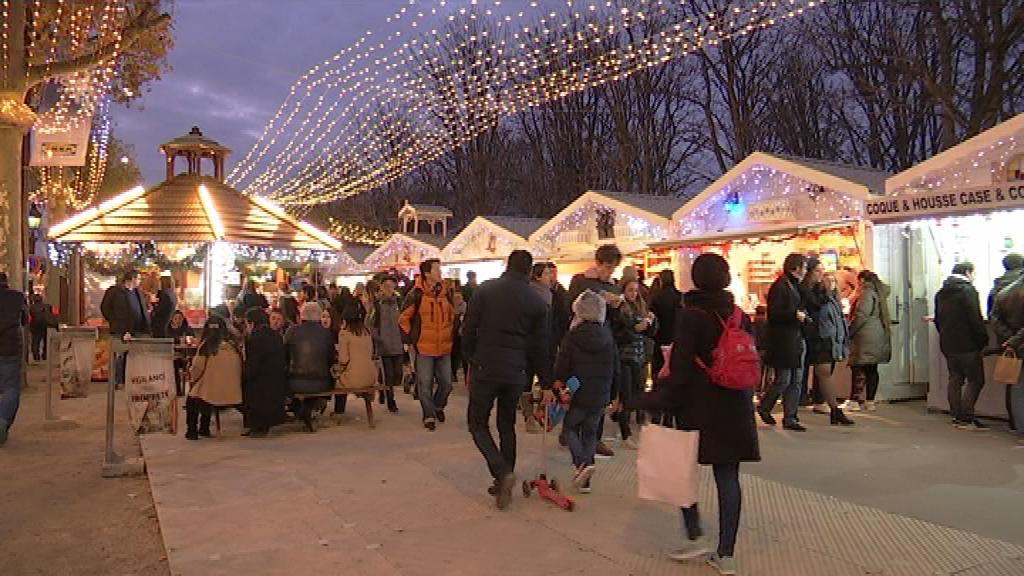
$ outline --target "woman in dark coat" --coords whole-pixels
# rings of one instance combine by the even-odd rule
[[[775,426],[775,419],[771,414],[779,397],[783,397],[784,413],[783,428],[801,432],[807,430],[799,422],[798,413],[801,391],[802,368],[805,352],[803,329],[807,316],[799,286],[808,270],[807,257],[794,252],[786,257],[783,267],[783,275],[770,287],[767,298],[767,317],[765,362],[775,370],[775,379],[762,400],[758,413],[761,419],[770,426]]]
[[[817,272],[813,274],[809,272],[805,282],[804,298],[810,320],[805,331],[806,341],[808,349],[806,362],[813,370],[815,388],[823,401],[830,407],[830,424],[849,426],[855,423],[847,418],[838,404],[833,381],[836,363],[847,357],[849,346],[849,335],[837,289],[837,282],[834,275]]]
[[[245,314],[248,333],[245,346],[245,357],[243,381],[244,425],[250,430],[242,435],[254,437],[265,437],[271,427],[283,423],[285,418],[285,405],[287,394],[287,361],[284,343],[280,335],[270,328],[268,314],[263,308],[252,308]]]
[[[752,381],[749,390],[733,390],[714,385],[695,361],[698,356],[709,366],[712,362],[712,354],[722,333],[721,318],[728,318],[735,310],[733,295],[725,289],[731,281],[728,263],[720,256],[708,253],[697,257],[692,267],[692,277],[696,289],[685,294],[682,307],[677,312],[669,378],[655,391],[645,396],[642,407],[660,409],[674,414],[679,429],[700,431],[698,460],[702,464],[712,466],[718,492],[720,524],[718,548],[707,561],[724,573],[731,567],[735,570],[734,547],[740,518],[741,494],[738,475],[740,462],[760,462],[759,444],[753,410],[753,390],[757,383]],[[674,560],[697,559],[710,549],[703,540],[697,504],[681,509],[686,529],[687,544],[670,555]],[[752,332],[751,321],[744,315],[743,328]]]
[[[157,292],[157,300],[152,312],[151,319],[151,328],[153,337],[158,338],[167,338],[167,328],[171,317],[177,307],[177,301],[175,293],[173,280],[171,276],[160,276],[160,288]]]

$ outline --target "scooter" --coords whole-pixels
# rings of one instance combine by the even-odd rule
[[[528,498],[535,489],[541,498],[549,501],[566,511],[573,511],[576,502],[571,498],[561,493],[556,478],[548,479],[546,467],[547,463],[546,454],[546,447],[549,428],[548,410],[543,405],[534,416],[540,415],[542,427],[541,456],[541,471],[535,479],[523,481],[522,488],[524,496]]]

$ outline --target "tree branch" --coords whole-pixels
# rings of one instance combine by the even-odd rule
[[[127,50],[145,34],[167,25],[171,20],[170,15],[165,13],[154,18],[138,22],[134,22],[126,28],[122,34],[119,45],[115,48],[115,43],[109,43],[96,49],[89,53],[66,60],[49,64],[38,64],[29,66],[27,74],[29,86],[33,86],[50,77],[69,74],[92,67],[112,57],[116,50]]]

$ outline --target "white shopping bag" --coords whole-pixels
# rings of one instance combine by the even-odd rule
[[[697,458],[698,452],[699,432],[683,431],[656,425],[647,425],[641,428],[639,450],[637,460],[638,492],[639,498],[662,502],[682,507],[692,506],[697,500],[699,479]]]

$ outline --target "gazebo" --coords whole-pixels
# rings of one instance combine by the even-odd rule
[[[231,150],[204,136],[195,126],[189,133],[163,144],[160,151],[167,156],[167,180],[148,190],[139,186],[85,210],[50,228],[48,236],[51,241],[70,249],[70,258],[80,259],[84,250],[118,248],[122,251],[145,249],[171,262],[184,262],[183,269],[201,267],[203,309],[223,302],[223,286],[239,284],[238,274],[234,270],[236,256],[245,256],[258,261],[333,259],[343,247],[339,241],[308,223],[292,217],[278,206],[262,198],[244,195],[224,182],[224,160]],[[188,171],[174,175],[176,159],[185,158]],[[213,161],[212,175],[203,175],[203,160]]]

